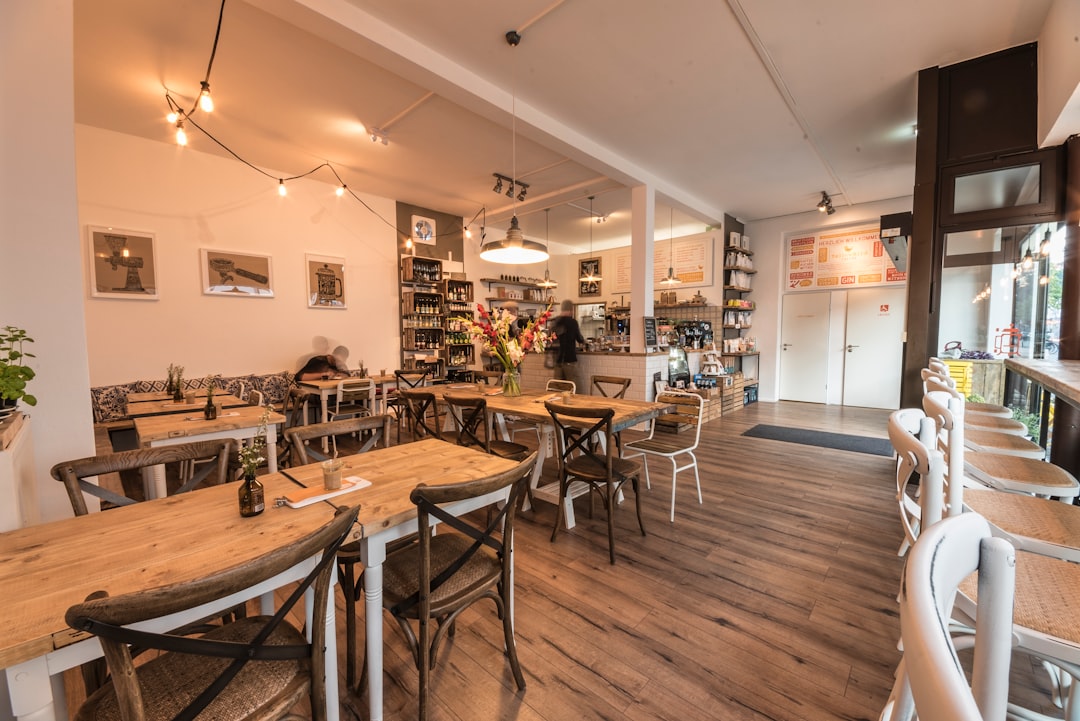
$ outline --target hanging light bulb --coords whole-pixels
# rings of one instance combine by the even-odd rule
[[[1039,280],[1039,284],[1042,285],[1048,285],[1050,280],[1048,276],[1044,275],[1042,275]]]
[[[1051,232],[1049,228],[1045,232],[1044,237],[1040,245],[1039,252],[1041,256],[1045,257],[1050,254],[1051,246]]]
[[[593,202],[595,196],[589,196],[590,205],[589,210],[589,252],[590,258],[593,254],[593,227],[594,223]],[[589,283],[598,282],[603,279],[593,270],[594,264],[589,264],[587,272],[579,278],[579,282],[585,282]]]
[[[214,102],[211,96],[210,89],[208,81],[201,81],[201,90],[199,98],[199,106],[204,112],[211,113],[214,109]]]
[[[669,266],[667,276],[660,283],[669,286],[682,283],[681,279],[676,276],[673,269],[673,208],[669,208]]]
[[[183,119],[176,121],[176,131],[175,138],[178,145],[183,146],[187,146],[187,135],[184,126]]]
[[[280,197],[285,197],[287,194],[287,189],[284,183],[284,179],[279,179],[278,193]]]
[[[557,282],[550,278],[549,262],[545,268],[544,279],[538,283],[539,286],[546,289],[556,288],[558,284]],[[545,208],[545,245],[549,245],[549,218],[550,208]]]
[[[179,119],[179,115],[176,111],[172,111],[167,114],[167,121],[170,125],[174,125]]]
[[[1026,271],[1031,269],[1033,265],[1034,260],[1029,248],[1025,253],[1021,264],[1022,268]]]
[[[346,190],[346,186],[343,184],[334,190],[337,197],[342,197]]]
[[[549,255],[546,247],[535,241],[525,239],[519,225],[516,213],[517,198],[514,194],[513,180],[506,195],[511,198],[513,211],[511,222],[504,239],[482,244],[480,257],[487,261],[506,264],[530,264],[548,260]],[[512,168],[513,174],[516,178],[516,88],[512,97]],[[522,36],[514,31],[508,31],[505,36],[509,45],[516,48]],[[516,80],[516,58],[515,56],[514,71]],[[499,183],[502,179],[496,176]]]

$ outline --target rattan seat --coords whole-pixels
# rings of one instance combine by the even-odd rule
[[[1013,434],[966,428],[964,435],[965,446],[973,451],[1005,455],[1042,461],[1045,457],[1045,450],[1038,444],[1025,438]]]
[[[964,507],[985,517],[995,528],[1000,529],[1017,548],[1080,563],[1080,506],[1014,493],[1004,493],[990,489],[967,488],[964,492],[963,501]]]
[[[1010,491],[1067,499],[1075,498],[1080,492],[1080,484],[1074,476],[1059,466],[1043,461],[994,453],[974,452],[969,451],[964,454],[965,474],[986,485]]]
[[[970,430],[984,430],[1011,434],[1025,437],[1029,435],[1029,429],[1024,423],[1013,418],[1005,418],[993,415],[974,413],[966,413],[965,418],[965,426]]]

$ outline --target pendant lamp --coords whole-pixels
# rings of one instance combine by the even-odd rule
[[[669,215],[669,265],[667,277],[662,280],[661,284],[670,286],[682,283],[681,279],[674,274],[673,267],[673,207]]]
[[[545,267],[544,279],[537,284],[542,288],[549,289],[557,288],[558,283],[550,278],[549,263]],[[550,208],[545,208],[545,244],[549,244],[549,218]]]
[[[589,196],[590,205],[589,208],[589,256],[592,257],[593,253],[593,225],[595,221],[593,211],[593,201],[595,196]],[[603,279],[594,270],[593,264],[589,264],[587,272],[579,278],[579,282],[598,282]]]
[[[525,239],[519,225],[516,215],[517,196],[512,196],[513,215],[505,239],[485,243],[481,248],[480,257],[486,261],[505,264],[530,264],[548,260],[549,256],[545,246],[537,242]],[[512,177],[516,178],[516,87],[512,94]],[[505,37],[510,47],[516,47],[522,37],[515,31],[508,31]],[[515,86],[516,84],[516,59],[515,61]]]

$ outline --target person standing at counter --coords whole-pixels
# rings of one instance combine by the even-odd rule
[[[554,322],[552,329],[558,341],[556,352],[554,375],[556,379],[573,381],[579,393],[585,391],[577,375],[577,343],[585,344],[585,340],[581,333],[579,324],[574,317],[574,304],[570,299],[562,300],[561,312]]]

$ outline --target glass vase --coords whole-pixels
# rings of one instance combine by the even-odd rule
[[[503,383],[503,395],[507,397],[515,397],[521,395],[520,377],[520,373],[517,367],[504,368]]]

